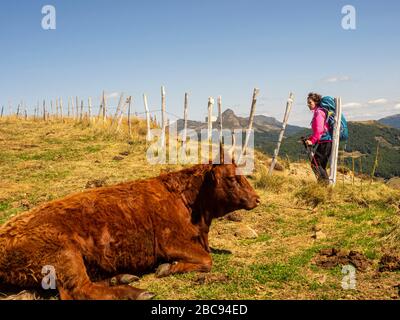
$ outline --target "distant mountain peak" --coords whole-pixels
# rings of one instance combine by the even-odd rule
[[[395,115],[383,118],[377,121],[380,122],[382,124],[399,129],[400,129],[400,114],[396,114],[398,115]]]
[[[234,111],[231,109],[229,108],[225,110],[222,114],[223,116],[226,115],[235,115]]]
[[[277,133],[282,127],[282,123],[275,119],[275,118],[263,115],[255,115],[254,117],[253,128],[255,132],[262,133]],[[249,118],[237,116],[232,108],[227,108],[222,114],[222,124],[223,128],[228,129],[244,129],[248,128],[249,122]],[[188,121],[188,127],[197,131],[202,129],[207,128],[207,124],[203,122],[193,121]],[[290,135],[304,129],[300,127],[288,125],[286,128],[286,134]],[[177,121],[178,130],[183,130],[183,120],[181,119]],[[214,123],[214,128],[217,125]],[[216,120],[219,121],[219,118]]]

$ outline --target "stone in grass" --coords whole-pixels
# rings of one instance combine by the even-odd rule
[[[119,155],[123,156],[127,156],[131,153],[129,151],[125,151],[120,153],[119,154]]]
[[[115,161],[120,161],[124,159],[124,157],[120,156],[116,156],[112,159]]]
[[[231,213],[226,215],[225,218],[227,220],[235,222],[241,222],[243,219],[243,215],[238,212],[233,212]]]
[[[319,240],[326,239],[326,234],[321,231],[319,231],[315,232],[312,236],[312,238],[316,239],[314,240]]]
[[[284,166],[278,162],[276,162],[274,168],[275,171],[281,171],[281,172],[285,170]],[[269,162],[269,166],[271,165],[272,161],[271,159]]]
[[[107,185],[107,182],[108,178],[103,178],[101,179],[96,179],[88,181],[85,186],[86,189],[95,188],[103,187],[103,186]]]
[[[238,237],[244,239],[254,239],[258,237],[258,235],[256,231],[250,227],[246,225],[243,225],[238,227],[234,234],[235,237]]]
[[[323,231],[322,233],[322,229],[320,225],[315,225],[312,227],[313,235],[312,233],[312,238],[316,240],[321,240],[326,238],[326,235]]]
[[[20,201],[20,206],[27,210],[29,210],[32,206],[30,202],[28,201],[30,200],[24,199]]]

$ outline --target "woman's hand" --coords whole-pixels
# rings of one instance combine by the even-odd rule
[[[306,140],[305,144],[306,142],[306,145],[311,146],[314,144],[309,140]]]

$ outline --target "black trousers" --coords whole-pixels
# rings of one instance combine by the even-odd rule
[[[321,142],[323,143],[318,143],[316,148],[315,151],[311,164],[312,169],[318,180],[319,181],[328,183],[329,181],[329,176],[326,169],[328,164],[332,149],[332,142]]]

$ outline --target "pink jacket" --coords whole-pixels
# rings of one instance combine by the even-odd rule
[[[326,114],[325,112],[322,108],[318,107],[313,110],[314,114],[311,125],[312,127],[313,133],[309,138],[310,141],[314,144],[315,144],[319,142],[331,142],[331,140],[326,140],[320,141],[321,138],[324,133],[329,131],[329,126],[327,122],[326,121]]]

